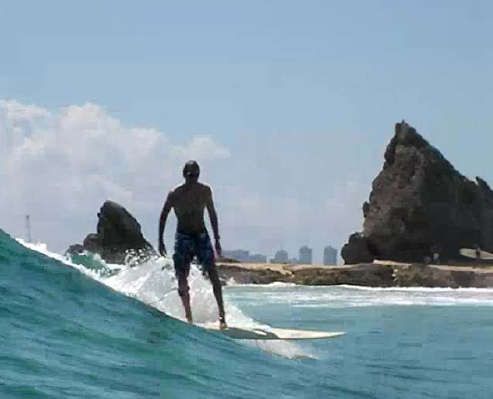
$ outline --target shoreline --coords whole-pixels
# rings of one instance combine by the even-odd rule
[[[217,263],[219,276],[224,283],[232,279],[238,284],[269,284],[274,282],[293,283],[300,285],[339,285],[343,284],[372,287],[400,287],[481,288],[493,288],[493,263],[479,264],[475,262],[455,262],[448,265],[409,263],[376,260],[372,263],[364,263],[352,265],[334,266],[326,266],[283,264],[237,262],[228,263],[219,261]]]

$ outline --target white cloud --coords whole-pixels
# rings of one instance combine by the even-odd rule
[[[288,249],[291,255],[296,256],[299,246],[307,244],[313,247],[315,260],[320,261],[323,246],[330,244],[340,247],[351,232],[361,229],[362,216],[361,205],[368,196],[370,183],[360,173],[369,167],[351,168],[354,164],[333,156],[329,157],[324,149],[335,141],[329,136],[313,140],[306,136],[288,137],[286,142],[281,136],[261,143],[247,137],[240,140],[233,157],[228,149],[221,145],[211,135],[197,135],[179,143],[154,128],[130,127],[113,117],[103,108],[95,104],[75,105],[53,110],[12,101],[0,101],[0,227],[15,236],[24,236],[24,214],[31,214],[34,238],[44,241],[57,250],[63,250],[71,243],[80,242],[87,233],[95,231],[97,210],[107,198],[123,204],[141,222],[146,238],[156,245],[158,218],[166,192],[182,180],[181,169],[185,161],[196,158],[201,165],[204,178],[212,183],[220,222],[220,231],[225,249],[242,248],[272,254],[281,247]],[[175,218],[171,217],[166,231],[167,245],[171,246]]]
[[[121,203],[140,219],[155,219],[158,215],[165,190],[176,184],[183,163],[189,159],[196,159],[203,165],[229,157],[229,150],[219,144],[211,136],[195,136],[186,144],[174,143],[163,133],[154,129],[125,126],[122,122],[111,116],[100,106],[90,103],[80,106],[74,105],[54,111],[13,101],[0,101],[0,176],[2,187],[0,194],[0,227],[15,235],[23,234],[23,214],[31,214],[34,232],[38,238],[50,241],[59,249],[63,246],[82,239],[84,234],[95,230],[95,213],[104,200],[111,199]]]
[[[217,145],[214,141],[210,136],[196,136],[185,146],[174,146],[174,151],[176,155],[182,158],[195,159],[202,159],[210,157],[215,158],[228,158],[230,154],[229,150],[223,147]]]

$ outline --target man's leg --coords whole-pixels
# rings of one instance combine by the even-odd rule
[[[173,256],[176,277],[178,281],[178,293],[181,299],[184,309],[186,318],[189,323],[193,323],[190,303],[189,286],[187,281],[190,269],[191,256],[190,251],[190,243],[186,236],[177,233],[175,243],[175,252]]]
[[[184,273],[180,273],[178,277],[178,292],[182,302],[185,312],[186,319],[189,323],[193,323],[193,320],[191,310],[190,301],[189,288],[188,284],[187,277]]]
[[[227,327],[225,319],[225,315],[224,308],[222,293],[222,287],[218,275],[216,267],[213,261],[212,264],[207,268],[210,280],[212,285],[215,298],[217,303],[219,314],[220,328],[225,328]]]
[[[206,231],[198,237],[196,242],[197,256],[199,262],[207,272],[212,285],[215,298],[217,303],[219,315],[220,327],[222,329],[227,327],[225,320],[225,313],[224,309],[221,284],[217,272],[215,262],[214,253],[210,239]]]

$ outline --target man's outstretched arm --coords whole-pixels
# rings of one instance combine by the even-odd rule
[[[222,255],[222,251],[220,243],[220,239],[218,225],[218,220],[216,211],[214,205],[212,195],[212,191],[213,190],[209,189],[206,204],[209,215],[212,228],[215,241],[215,247],[217,255],[220,256]]]
[[[166,223],[167,217],[172,207],[172,196],[173,192],[171,191],[168,195],[165,202],[161,212],[159,224],[159,235],[158,242],[159,252],[162,256],[166,256],[166,250],[163,238],[163,235]]]
[[[219,325],[221,329],[227,328],[223,301],[222,294],[222,289],[218,274],[216,268],[212,267],[209,271],[210,280],[213,286],[213,291],[217,302],[219,313]],[[209,187],[208,194],[206,204],[209,215],[212,228],[215,240],[215,247],[216,253],[218,257],[222,255],[222,251],[220,243],[220,239],[218,227],[218,220],[213,201],[212,196],[212,192]]]

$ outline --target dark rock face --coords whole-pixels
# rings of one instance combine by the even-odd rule
[[[75,254],[80,254],[84,252],[84,246],[80,244],[73,244],[67,249],[66,253]]]
[[[347,264],[354,264],[359,263],[372,262],[374,258],[373,254],[370,252],[366,238],[360,233],[353,233],[349,238],[348,244],[344,245],[341,251],[341,255]]]
[[[129,256],[134,261],[146,259],[156,254],[152,246],[146,241],[141,232],[141,226],[133,216],[122,206],[112,201],[106,201],[100,209],[98,216],[97,233],[88,235],[84,240],[83,245],[77,244],[70,246],[67,253],[79,253],[83,250],[99,254],[106,262],[113,263],[122,264],[129,260]]]
[[[395,125],[395,134],[386,149],[383,169],[373,182],[369,202],[363,204],[364,221],[362,234],[356,239],[352,235],[342,251],[342,255],[346,263],[356,263],[368,261],[365,245],[373,258],[410,262],[422,262],[425,257],[430,257],[433,252],[439,252],[441,260],[458,258],[458,252],[461,247],[473,248],[478,244],[482,249],[493,250],[493,193],[485,181],[477,177],[475,183],[462,176],[439,151],[428,143],[416,130],[403,121]]]

